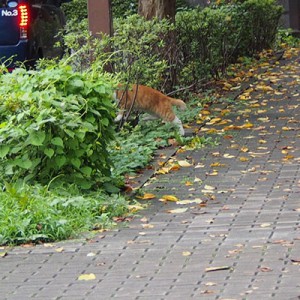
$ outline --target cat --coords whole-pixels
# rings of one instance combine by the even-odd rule
[[[185,134],[183,126],[181,121],[175,114],[171,106],[176,106],[182,110],[186,109],[186,105],[184,101],[177,99],[172,98],[150,87],[142,85],[133,85],[131,89],[129,89],[125,92],[121,87],[116,92],[116,98],[119,104],[120,111],[115,119],[116,123],[122,120],[124,113],[130,109],[132,105],[134,110],[146,112],[155,118],[160,118],[167,122],[170,122],[174,124],[179,128],[179,132],[182,136]],[[133,105],[133,103],[135,97],[135,101]]]

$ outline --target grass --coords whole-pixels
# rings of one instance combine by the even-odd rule
[[[129,212],[125,198],[117,195],[108,196],[102,192],[83,195],[74,188],[74,190],[62,190],[48,191],[45,187],[37,186],[14,186],[6,185],[6,190],[0,193],[0,245],[16,244],[20,244],[28,242],[46,242],[59,240],[76,237],[79,233],[93,229],[97,229],[111,225],[112,218],[124,215]]]

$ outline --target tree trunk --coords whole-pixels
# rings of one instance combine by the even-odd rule
[[[139,14],[143,16],[148,20],[153,18],[156,17],[159,19],[168,18],[174,21],[175,17],[176,7],[176,0],[139,0],[138,11]]]

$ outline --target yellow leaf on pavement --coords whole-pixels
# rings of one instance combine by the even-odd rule
[[[189,162],[185,160],[181,160],[179,161],[178,162],[179,166],[184,167],[190,167],[193,165],[189,163]]]
[[[193,200],[182,200],[175,203],[179,205],[185,205],[192,204],[196,203],[194,204],[199,204],[203,203],[203,200],[199,199],[201,198],[197,198]]]
[[[255,126],[251,123],[246,123],[242,125],[241,128],[245,129],[249,129],[254,127]]]
[[[246,147],[244,145],[241,149],[241,151],[245,153],[249,151],[250,150]]]
[[[242,162],[246,162],[250,160],[246,157],[240,157],[240,161]]]
[[[166,211],[169,213],[176,214],[187,212],[186,211],[189,209],[187,208],[177,208],[179,209],[174,209]]]
[[[64,250],[64,248],[62,247],[58,247],[60,248],[56,248],[55,251],[59,253],[63,252]]]
[[[156,198],[156,196],[155,195],[150,193],[147,193],[142,196],[137,196],[136,198],[143,200],[150,200]]]
[[[89,274],[83,274],[78,277],[78,280],[83,281],[95,280],[96,278],[95,274],[91,273]]]
[[[164,201],[177,202],[179,200],[176,196],[170,195],[164,195],[160,200]]]

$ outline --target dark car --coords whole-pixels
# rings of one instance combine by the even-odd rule
[[[14,68],[18,62],[23,62],[29,66],[33,66],[36,60],[40,58],[52,58],[61,56],[63,52],[62,47],[55,46],[60,39],[58,33],[64,27],[65,21],[64,15],[60,8],[61,0],[0,0],[0,63],[4,63],[9,68]]]

